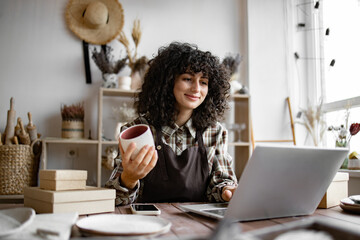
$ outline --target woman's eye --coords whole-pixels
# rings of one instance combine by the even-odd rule
[[[187,81],[191,81],[191,78],[183,78],[183,80]]]
[[[202,81],[201,84],[204,85],[208,85],[208,82],[206,81]]]

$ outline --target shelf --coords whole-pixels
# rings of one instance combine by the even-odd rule
[[[124,90],[109,88],[100,88],[100,91],[102,91],[102,96],[111,96],[128,97],[135,97],[136,93],[138,93],[138,91],[130,90]]]
[[[230,99],[236,100],[237,99],[248,99],[250,96],[247,94],[234,94],[230,96]]]
[[[73,144],[98,144],[99,141],[98,140],[86,139],[70,139],[60,138],[50,137],[47,137],[42,139],[42,141],[45,143],[51,143],[68,144],[66,143]]]
[[[0,203],[13,203],[11,204],[18,203],[23,203],[24,201],[24,195],[0,195]]]
[[[352,177],[360,178],[360,170],[353,170],[345,169],[341,169],[338,171],[343,172],[349,173],[349,176]]]
[[[101,144],[106,145],[118,145],[118,141],[101,141]]]
[[[61,138],[51,137],[47,137],[41,139],[43,145],[42,150],[41,156],[41,161],[42,169],[47,169],[47,145],[51,143],[52,144],[91,144],[98,145],[99,143],[99,141],[98,140],[86,139],[71,139]]]

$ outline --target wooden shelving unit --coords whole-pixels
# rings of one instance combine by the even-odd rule
[[[104,97],[123,97],[132,98],[136,95],[136,91],[107,88],[100,88],[99,92],[98,101],[98,130],[98,139],[97,160],[97,180],[98,186],[101,186],[101,173],[102,167],[101,163],[102,159],[103,146],[108,145],[106,146],[113,145],[118,145],[118,141],[106,141],[102,139],[103,121],[103,103]]]
[[[235,172],[237,177],[240,178],[241,175],[251,154],[251,133],[250,129],[251,124],[250,119],[250,96],[241,94],[234,94],[229,101],[233,101],[234,110],[234,120],[233,118],[234,123],[241,124],[245,123],[245,129],[241,133],[241,137],[240,141],[236,142],[230,142],[229,147],[233,146],[235,148],[234,153]]]
[[[47,152],[48,144],[98,144],[98,140],[82,139],[69,139],[61,138],[47,137],[42,139],[42,148],[41,161],[41,165],[43,169],[47,169]]]
[[[104,146],[117,145],[118,141],[108,141],[102,139],[103,121],[104,97],[118,97],[133,98],[137,92],[117,89],[104,88],[100,88],[98,98],[98,123],[97,125],[98,129],[97,140],[78,139],[48,138],[43,138],[43,144],[42,165],[46,170],[47,162],[47,144],[84,144],[97,145],[97,159],[96,163],[97,185],[99,188],[103,185],[101,181],[102,177],[102,155]],[[229,143],[229,147],[234,147],[234,153],[235,171],[238,178],[240,177],[249,157],[251,153],[250,128],[250,97],[247,95],[234,94],[230,99],[234,104],[234,117],[233,122],[239,124],[245,123],[246,127],[242,132],[240,141]]]

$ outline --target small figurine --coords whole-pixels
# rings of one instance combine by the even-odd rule
[[[106,156],[103,156],[102,159],[102,164],[106,169],[113,170],[114,168],[114,163],[116,156],[117,158],[118,152],[118,151],[116,147],[110,146],[105,149],[105,152]]]

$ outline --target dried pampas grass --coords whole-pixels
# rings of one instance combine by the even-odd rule
[[[311,135],[313,142],[315,146],[318,146],[323,137],[323,136],[326,131],[326,123],[323,116],[322,105],[322,98],[317,106],[311,106],[308,102],[308,108],[306,109],[301,109],[299,113],[298,112],[299,118],[303,119],[295,122],[305,127],[310,135]]]
[[[132,53],[129,40],[128,39],[123,31],[120,34],[118,40],[125,48],[129,62],[128,64],[132,71],[132,72],[136,71],[139,65],[140,62],[141,64],[144,60],[144,57],[139,59],[137,57],[137,52],[139,44],[141,39],[142,33],[141,28],[140,21],[141,20],[137,19],[133,22],[132,34],[131,35],[135,46],[134,51],[134,53]],[[147,65],[147,61],[146,64],[144,65]]]
[[[134,43],[136,47],[137,48],[141,39],[142,34],[140,26],[140,21],[141,20],[138,19],[134,20],[132,32],[132,36]]]

